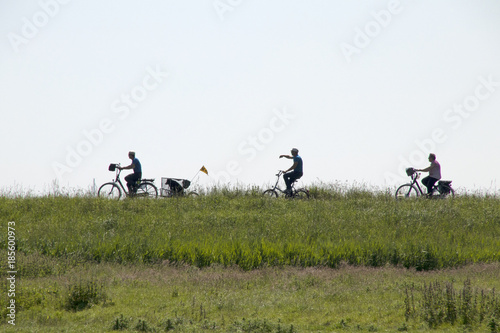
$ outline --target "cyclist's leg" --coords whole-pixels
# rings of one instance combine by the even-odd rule
[[[291,188],[291,182],[292,172],[287,172],[289,173],[285,173],[283,176],[284,181],[286,185],[286,189],[288,192]]]
[[[134,184],[139,180],[141,179],[142,174],[140,173],[133,173],[131,174],[130,174],[125,177],[125,181],[127,182],[127,186],[129,193],[133,193],[133,192],[135,188]]]
[[[286,184],[287,186],[287,191],[290,191],[291,189],[291,184],[297,180],[298,179],[302,177],[302,173],[298,173],[298,172],[293,171],[288,173],[287,173],[283,176]]]
[[[427,189],[427,193],[428,195],[432,195],[432,189],[434,185],[434,184],[439,180],[428,176],[423,179],[422,178],[422,183]]]
[[[291,185],[303,176],[303,173],[295,172],[294,171],[293,177],[291,179]]]

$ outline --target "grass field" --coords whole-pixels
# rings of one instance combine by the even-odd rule
[[[8,325],[7,307],[2,308],[2,330],[34,332],[100,332],[117,330],[136,331],[311,332],[409,331],[418,332],[500,331],[500,301],[495,292],[500,286],[500,200],[490,196],[464,196],[449,200],[423,200],[397,201],[389,194],[354,189],[341,191],[322,188],[312,188],[312,199],[304,201],[262,198],[257,190],[215,190],[197,198],[110,201],[91,197],[0,197],[0,210],[4,232],[0,234],[3,272],[7,272],[7,223],[15,221],[17,279],[16,286],[16,326]]]

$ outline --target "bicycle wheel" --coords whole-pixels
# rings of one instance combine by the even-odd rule
[[[439,193],[439,197],[441,198],[445,198],[454,197],[454,191],[450,186],[442,184],[442,185],[437,186],[437,192]]]
[[[195,197],[199,196],[199,194],[193,191],[189,192],[185,195],[188,197]]]
[[[294,194],[294,196],[292,197],[299,199],[308,199],[309,197],[309,191],[308,191],[305,189],[298,189]]]
[[[263,196],[276,198],[278,197],[278,193],[273,189],[269,189],[263,192]]]
[[[396,191],[396,195],[395,193],[396,199],[412,198],[415,198],[419,196],[418,190],[412,185],[410,184],[403,184],[405,185],[401,185]]]
[[[115,183],[111,182],[110,183],[106,183],[101,186],[98,191],[98,196],[101,197],[111,199],[116,199],[116,200],[120,199],[121,195],[121,190]]]
[[[153,184],[148,182],[144,182],[139,185],[139,186],[136,193],[135,193],[134,197],[145,198],[156,198],[158,194],[157,187]]]

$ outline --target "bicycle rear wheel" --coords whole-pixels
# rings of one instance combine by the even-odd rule
[[[139,186],[134,196],[140,198],[156,198],[158,194],[157,187],[153,184],[148,182],[144,182],[139,185]]]
[[[276,198],[278,197],[278,193],[274,190],[273,189],[269,189],[263,192],[263,196]]]
[[[412,185],[410,184],[404,184],[399,187],[396,191],[396,199],[415,198],[419,196],[418,190]]]
[[[437,187],[437,192],[439,193],[439,197],[441,198],[445,198],[454,197],[454,191],[451,187],[447,185],[442,184],[438,186]]]
[[[298,189],[294,194],[294,196],[292,197],[299,199],[308,199],[309,197],[309,191],[305,189]]]
[[[121,190],[115,183],[109,182],[111,183],[106,183],[101,186],[98,191],[98,196],[101,197],[111,199],[116,199],[116,200],[120,199],[121,195]]]

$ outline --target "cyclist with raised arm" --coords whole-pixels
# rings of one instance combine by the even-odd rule
[[[284,173],[283,178],[285,182],[286,186],[286,192],[291,194],[291,185],[295,180],[300,179],[303,175],[303,163],[302,159],[298,154],[298,149],[294,147],[291,151],[291,155],[280,155],[279,158],[293,159],[293,165],[288,169]]]
[[[435,183],[440,179],[441,179],[441,170],[439,162],[436,160],[436,156],[434,153],[430,153],[428,158],[429,162],[431,162],[430,166],[424,169],[416,169],[415,171],[425,172],[429,172],[429,176],[426,177],[422,179],[422,183],[427,189],[427,194],[428,196],[432,196],[432,189]]]
[[[125,167],[119,167],[120,170],[129,169],[133,169],[133,173],[126,176],[125,179],[126,180],[129,193],[134,193],[135,188],[134,184],[139,180],[142,178],[142,169],[140,161],[135,157],[135,152],[131,151],[128,153],[128,157],[132,160],[131,164]]]

